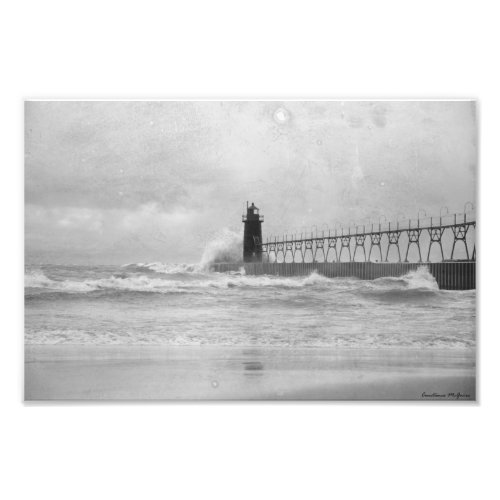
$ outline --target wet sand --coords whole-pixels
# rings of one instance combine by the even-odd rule
[[[349,349],[327,348],[237,347],[107,346],[72,345],[25,345],[25,401],[75,400],[370,400],[471,401],[476,400],[475,354],[473,350],[451,349]]]

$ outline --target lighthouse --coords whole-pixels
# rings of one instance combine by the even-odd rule
[[[265,217],[259,215],[259,209],[252,203],[249,207],[247,201],[247,214],[242,216],[242,221],[244,225],[243,258],[244,262],[262,262],[262,250],[260,246],[262,242],[262,230],[261,225]]]

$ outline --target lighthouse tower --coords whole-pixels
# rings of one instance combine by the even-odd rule
[[[265,217],[259,215],[259,209],[252,203],[249,207],[247,201],[247,214],[242,216],[242,220],[244,224],[243,258],[244,262],[262,262],[262,252],[259,245],[262,243],[262,232],[261,225]]]

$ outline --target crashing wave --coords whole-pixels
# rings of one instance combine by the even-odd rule
[[[417,270],[411,271],[405,275],[398,277],[385,277],[379,278],[367,283],[371,283],[375,286],[382,289],[392,288],[396,289],[423,290],[438,290],[439,288],[437,282],[426,266],[420,266]]]
[[[34,270],[25,275],[25,288],[40,288],[63,292],[88,292],[94,289],[88,282],[84,281],[62,280],[53,280],[49,278],[40,270]]]
[[[173,264],[158,262],[154,262],[150,263],[135,263],[127,264],[122,267],[130,271],[136,271],[140,272],[149,271],[164,274],[173,274],[192,273],[201,271],[201,267],[196,264]]]
[[[142,272],[147,271],[165,274],[200,273],[209,272],[213,264],[218,262],[233,263],[237,263],[242,261],[242,235],[238,233],[225,228],[215,235],[206,245],[200,260],[198,263],[179,263],[175,264],[159,262],[143,263],[130,263],[126,264],[122,267],[130,271]]]
[[[438,292],[438,286],[434,278],[424,266],[401,277],[387,277],[369,281],[365,281],[354,278],[328,278],[315,271],[308,276],[294,277],[284,277],[265,275],[245,275],[244,268],[231,273],[196,273],[187,265],[169,265],[158,263],[135,264],[133,268],[126,268],[130,274],[116,274],[106,277],[81,280],[64,279],[51,279],[38,269],[25,275],[25,288],[38,289],[38,293],[50,292],[71,294],[97,292],[141,292],[167,294],[178,293],[204,293],[212,289],[253,288],[266,288],[287,289],[312,288],[329,290],[336,293],[355,293],[360,292],[364,295],[393,300],[407,298],[411,295],[422,296]],[[144,273],[149,270],[154,274]]]
[[[203,252],[199,265],[202,270],[210,270],[211,265],[217,262],[237,263],[242,261],[243,248],[242,243],[243,239],[242,234],[225,228],[214,236],[212,240],[208,242]]]
[[[130,276],[114,275],[106,278],[94,279],[88,279],[83,281],[67,280],[52,280],[39,271],[35,274],[31,273],[25,276],[25,287],[40,289],[52,292],[77,293],[86,293],[98,291],[121,291],[160,293],[201,292],[212,289],[247,288],[267,288],[271,287],[284,289],[310,287],[334,282],[330,279],[313,272],[310,276],[292,278],[269,276],[251,276],[245,275],[244,270],[240,271],[226,274],[213,273],[201,275],[196,279],[189,279],[185,276],[178,276],[178,279],[165,279],[144,274],[134,274]]]
[[[438,290],[439,288],[437,282],[426,266],[420,266],[417,270],[409,272],[408,274],[403,277],[406,281],[409,289],[421,289]]]

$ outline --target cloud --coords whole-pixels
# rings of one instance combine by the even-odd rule
[[[384,214],[388,219],[402,211],[409,218],[423,208],[429,213],[439,213],[441,205],[459,211],[466,201],[475,201],[475,174],[477,167],[477,135],[474,102],[265,102],[31,102],[26,105],[26,159],[25,163],[26,235],[27,253],[53,260],[110,262],[156,260],[197,261],[211,235],[225,227],[238,231],[241,227],[240,216],[246,200],[255,201],[265,215],[264,234],[299,226],[331,224],[335,221],[360,220]]]
[[[25,227],[26,251],[28,255],[38,260],[37,255],[51,255],[61,252],[68,263],[85,261],[102,262],[111,262],[125,258],[134,260],[134,256],[144,255],[153,260],[160,260],[176,243],[180,235],[191,229],[198,213],[191,211],[162,212],[158,204],[150,203],[133,210],[69,207],[47,207],[29,204],[25,210]],[[184,247],[181,251],[186,254]]]
[[[103,226],[102,214],[94,210],[83,208],[70,208],[63,211],[61,218],[57,219],[57,224],[62,227],[68,229],[80,231],[102,232]],[[56,210],[56,212],[61,212],[61,210]]]

